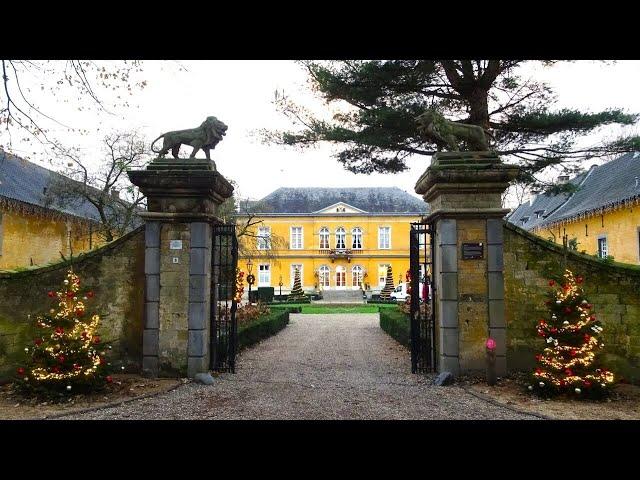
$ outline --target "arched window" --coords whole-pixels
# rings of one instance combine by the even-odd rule
[[[322,265],[319,269],[319,283],[321,287],[329,287],[330,285],[330,270],[328,266],[324,265]]]
[[[352,286],[356,287],[362,287],[363,269],[361,266],[357,265],[352,267]]]
[[[362,230],[360,227],[356,227],[352,229],[352,248],[355,249],[362,249]]]
[[[346,248],[345,243],[346,245],[346,232],[344,228],[340,227],[336,229],[336,249],[344,249]]]
[[[329,249],[329,229],[326,227],[322,227],[320,230],[319,234],[320,244],[320,249]]]

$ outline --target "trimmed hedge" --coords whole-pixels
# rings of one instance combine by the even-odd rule
[[[248,324],[240,326],[238,330],[238,349],[241,350],[277,333],[285,327],[289,321],[289,314],[299,312],[299,308],[287,308],[286,310],[280,309],[273,311],[268,315],[261,317],[254,321]]]
[[[373,299],[369,299],[371,300],[367,300],[367,304],[394,304],[396,305],[403,302],[402,300],[398,301],[399,300],[391,300]]]
[[[410,330],[410,320],[408,315],[399,310],[389,309],[385,308],[380,310],[380,327],[389,335],[401,344],[410,347],[411,343]]]

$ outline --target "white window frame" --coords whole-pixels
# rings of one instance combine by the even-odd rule
[[[295,278],[295,267],[299,267],[300,272],[301,286],[303,289],[304,287],[304,269],[303,271],[304,265],[302,264],[291,264],[290,267],[290,286],[292,289],[294,284]]]
[[[597,239],[597,253],[599,258],[607,258],[609,255],[608,244],[608,240],[606,235],[600,235]],[[604,249],[600,249],[602,244],[604,245]]]
[[[347,277],[346,275],[347,271],[346,267],[342,266],[343,265],[338,265],[335,270],[335,276],[336,274],[335,281],[335,286],[341,288],[345,288],[347,285]],[[343,278],[344,280],[343,284],[339,285],[338,282],[338,276],[339,272],[343,273],[344,274]]]
[[[363,248],[363,232],[362,228],[358,227],[354,227],[351,232],[352,234],[352,249],[357,250],[362,250]],[[356,239],[360,240],[359,241],[359,246],[356,246]]]
[[[386,249],[391,249],[391,227],[389,226],[379,226],[378,229],[378,248],[388,250]],[[383,236],[382,234],[383,230],[386,230],[388,235],[387,240],[387,246],[384,246],[382,242]]]
[[[336,247],[334,248],[339,249],[346,249],[346,229],[343,227],[338,227],[335,232],[336,241],[335,243]],[[342,246],[340,246],[339,239],[343,240],[342,241]]]
[[[319,280],[319,286],[323,287],[325,288],[330,286],[330,282],[331,270],[329,266],[325,265],[321,265],[318,270]],[[324,271],[324,275],[323,277],[323,273]]]
[[[290,226],[290,249],[299,250],[303,249],[304,247],[303,226]],[[299,229],[299,243],[295,241],[296,239],[294,236],[294,229]]]
[[[379,281],[378,286],[380,287],[384,287],[386,283],[386,278],[388,267],[392,264],[378,264],[378,277]],[[384,267],[384,274],[382,278],[380,276],[381,268]]]
[[[352,279],[352,286],[355,287],[362,287],[363,283],[364,270],[362,266],[358,265],[354,265],[351,269]],[[358,277],[356,277],[356,271],[358,271]]]
[[[257,250],[271,250],[271,226],[258,226]]]
[[[257,268],[258,268],[258,281],[257,286],[271,286],[271,271],[270,264],[259,264]],[[262,280],[261,272],[267,272],[267,281],[262,281],[261,278]],[[261,270],[261,267],[268,267],[265,269]]]
[[[321,227],[319,231],[319,249],[330,249],[330,232],[329,228],[325,227]],[[324,246],[323,243],[323,239],[326,240],[326,244]]]

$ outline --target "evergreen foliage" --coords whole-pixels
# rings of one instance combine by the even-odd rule
[[[508,162],[521,164],[520,182],[545,188],[551,186],[534,176],[549,166],[557,166],[565,173],[573,173],[580,168],[580,162],[595,156],[618,154],[640,150],[640,137],[632,135],[597,143],[590,147],[577,146],[580,139],[606,125],[633,125],[639,117],[614,107],[594,113],[573,109],[553,109],[556,99],[552,90],[546,83],[529,78],[525,66],[536,66],[532,60],[489,60],[426,60],[304,61],[300,64],[307,70],[312,89],[329,106],[341,109],[329,120],[320,118],[297,104],[283,93],[276,92],[275,106],[294,123],[294,128],[287,131],[263,130],[265,142],[306,147],[325,141],[338,145],[337,159],[347,170],[358,173],[394,173],[407,169],[407,158],[412,155],[433,155],[436,145],[418,135],[415,118],[429,108],[435,109],[447,119],[480,126],[490,133],[491,147]],[[554,61],[534,61],[542,67],[553,65]]]
[[[387,269],[387,273],[385,285],[380,293],[380,297],[385,300],[388,300],[395,287],[393,281],[393,275],[391,266],[389,265]]]
[[[291,292],[288,297],[287,301],[298,301],[306,299],[306,296],[303,291],[301,286],[300,271],[296,267],[294,277],[294,284]]]

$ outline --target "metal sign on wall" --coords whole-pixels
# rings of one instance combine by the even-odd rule
[[[483,259],[484,257],[483,243],[462,243],[462,257],[464,260],[475,259]]]

